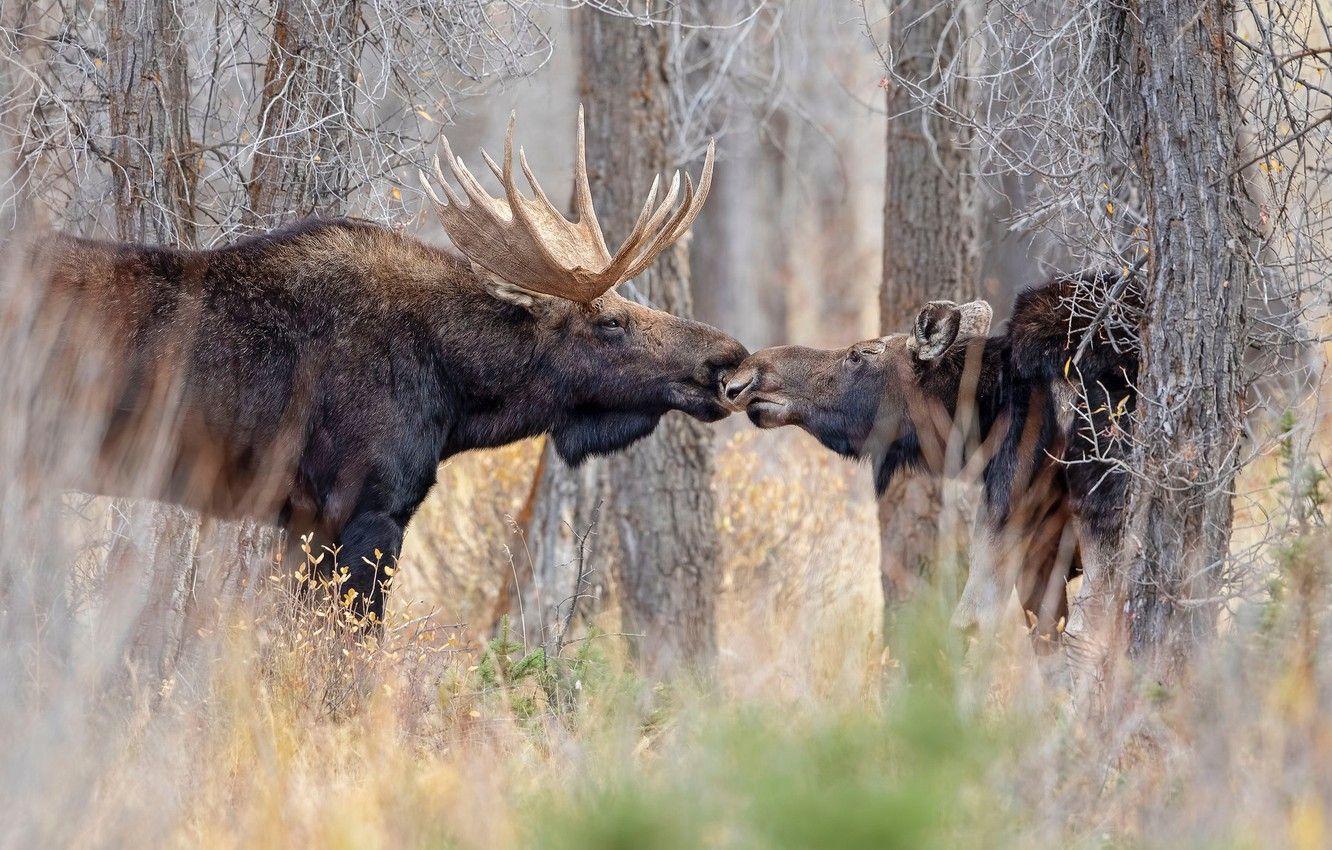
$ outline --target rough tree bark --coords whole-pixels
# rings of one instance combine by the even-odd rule
[[[188,247],[195,243],[192,197],[195,183],[195,155],[188,116],[189,82],[183,23],[174,0],[110,0],[107,7],[109,108],[114,166],[116,236],[122,240]],[[129,661],[136,675],[150,682],[165,676],[179,620],[171,614],[179,601],[178,589],[188,571],[193,568],[198,535],[198,520],[183,508],[146,501],[122,500],[113,512],[113,539],[107,562],[108,571],[128,582],[142,581],[142,595],[133,598],[142,605],[130,636]],[[161,467],[144,458],[147,469]]]
[[[957,125],[918,109],[915,95],[889,82],[886,91],[887,124],[882,281],[880,292],[880,328],[884,334],[906,332],[921,304],[938,299],[967,300],[977,295],[977,191],[968,139]],[[890,604],[903,596],[936,556],[942,487],[937,477],[926,475],[900,475],[878,502],[881,549],[881,575],[885,600]],[[952,62],[961,43],[952,5],[923,0],[906,0],[895,5],[888,40],[897,76],[930,84],[932,69]]]
[[[1129,652],[1157,664],[1164,675],[1175,669],[1214,628],[1222,569],[1228,554],[1243,398],[1242,374],[1244,297],[1253,275],[1257,238],[1246,217],[1236,141],[1240,122],[1229,37],[1234,10],[1227,0],[1180,4],[1165,0],[1142,0],[1130,14],[1116,4],[1107,4],[1118,72],[1114,105],[1132,146],[1145,190],[1151,255],[1145,289],[1136,445],[1124,554],[1124,613]]]
[[[626,633],[642,636],[631,640],[633,651],[651,675],[664,675],[684,666],[706,671],[716,653],[715,608],[719,588],[718,547],[712,479],[712,434],[706,425],[676,414],[667,415],[653,435],[607,463],[610,497],[604,516],[613,525],[618,550],[610,557]],[[669,28],[639,26],[622,18],[581,10],[578,25],[582,62],[579,90],[587,110],[588,163],[594,200],[611,243],[626,235],[653,177],[673,165],[669,156]],[[677,244],[634,282],[636,290],[660,308],[686,317],[691,314],[687,244]]]
[[[360,48],[360,0],[337,0],[323,5],[315,0],[277,0],[257,125],[258,146],[249,180],[250,225],[265,228],[286,219],[310,214],[343,215],[352,186],[351,150],[357,64]]]
[[[175,0],[110,0],[107,4],[107,64],[116,225],[119,238],[174,246],[195,244],[193,196],[197,176],[196,157],[189,122],[189,77],[182,18]]]

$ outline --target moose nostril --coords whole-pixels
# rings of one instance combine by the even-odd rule
[[[734,378],[725,386],[724,391],[727,400],[734,402],[741,397],[744,392],[751,386],[754,380],[753,374]]]

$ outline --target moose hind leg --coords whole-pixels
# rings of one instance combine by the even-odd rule
[[[1017,582],[1018,594],[1029,627],[1040,651],[1052,648],[1068,620],[1068,585],[1073,573],[1078,542],[1078,527],[1064,499],[1053,504],[1045,518],[1030,531],[1026,558]]]
[[[1079,530],[1079,544],[1083,573],[1081,586],[1072,602],[1069,626],[1063,643],[1077,690],[1087,693],[1099,688],[1105,677],[1107,664],[1114,642],[1114,613],[1111,574],[1117,552],[1118,536],[1098,529],[1083,520]]]

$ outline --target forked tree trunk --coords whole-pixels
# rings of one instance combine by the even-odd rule
[[[360,48],[360,0],[277,0],[256,130],[257,149],[249,181],[250,225],[263,229],[306,214],[343,215],[352,187],[351,150],[357,64]]]
[[[1242,407],[1243,306],[1245,293],[1254,274],[1255,234],[1246,220],[1236,141],[1240,123],[1229,34],[1234,8],[1225,0],[1181,4],[1166,0],[1142,0],[1130,15],[1116,5],[1108,11],[1109,24],[1118,41],[1117,110],[1135,152],[1147,199],[1151,257],[1146,282],[1135,455],[1124,554],[1124,609],[1130,653],[1157,662],[1167,674],[1214,628],[1222,568],[1228,556]]]
[[[653,435],[607,463],[610,498],[603,515],[613,528],[618,550],[609,554],[626,632],[637,636],[630,644],[650,675],[664,675],[682,666],[707,669],[716,653],[715,610],[719,586],[714,496],[711,489],[713,438],[708,426],[677,414],[667,415]],[[593,197],[609,242],[616,245],[631,229],[637,209],[654,176],[674,165],[667,152],[670,137],[669,58],[671,33],[665,26],[642,27],[622,18],[581,10],[578,23],[582,62],[580,89],[587,112],[588,163]],[[656,307],[684,316],[691,315],[687,244],[676,244],[633,284]]]
[[[953,123],[919,110],[912,94],[888,82],[886,104],[888,115],[880,323],[883,334],[906,332],[922,303],[945,298],[962,302],[976,296],[977,256],[976,186],[969,141]],[[888,603],[901,598],[937,555],[942,486],[938,476],[901,474],[878,501],[884,598]],[[931,69],[952,63],[962,43],[954,18],[956,7],[927,0],[906,0],[895,4],[888,37],[897,76],[934,86]],[[966,92],[953,94],[960,101]]]

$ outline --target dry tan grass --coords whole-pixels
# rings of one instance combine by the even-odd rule
[[[455,630],[399,629],[383,646],[359,647],[265,607],[235,606],[198,637],[209,662],[179,670],[166,682],[137,681],[104,693],[80,670],[53,673],[38,707],[51,723],[10,723],[28,734],[5,755],[6,783],[33,781],[45,794],[25,795],[14,834],[39,845],[122,846],[143,842],[180,847],[661,847],[966,846],[1325,847],[1332,679],[1325,642],[1327,567],[1321,535],[1291,550],[1272,575],[1283,590],[1246,603],[1186,688],[1164,690],[1142,682],[1105,716],[1089,716],[1041,683],[1020,640],[965,657],[942,626],[947,605],[927,594],[889,637],[890,653],[882,657],[873,509],[863,472],[801,438],[744,432],[723,447],[718,482],[726,563],[722,670],[717,685],[654,687],[635,679],[608,638],[583,663],[576,708],[556,714],[533,679],[486,686],[481,653]],[[400,624],[434,607],[439,622],[454,622],[471,594],[504,576],[507,523],[532,468],[528,446],[469,460],[444,471],[450,485],[414,532],[436,560],[415,565],[395,616]],[[94,634],[74,634],[75,658],[102,655]],[[431,584],[431,564],[447,567],[448,583]],[[112,675],[117,663],[93,666]]]

